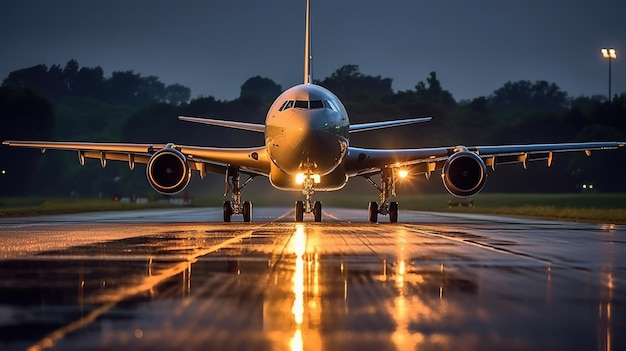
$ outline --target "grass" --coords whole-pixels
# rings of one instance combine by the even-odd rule
[[[494,214],[560,219],[564,220],[626,224],[626,194],[577,193],[579,194],[483,194],[473,197],[475,207],[448,207],[448,202],[452,197],[446,194],[412,195],[404,195],[397,198],[401,209],[428,211]],[[0,217],[13,216],[27,216],[98,211],[127,210],[170,207],[172,205],[154,202],[139,204],[112,201],[105,199],[57,199],[35,198],[0,198]],[[354,208],[366,208],[368,202],[377,199],[371,194],[347,194],[343,192],[318,193],[315,198],[325,202],[326,206]],[[255,206],[285,206],[302,197],[297,193],[286,193],[286,196],[268,196],[255,200]],[[217,206],[224,198],[194,198],[194,207]]]
[[[27,197],[25,198],[0,198],[0,217],[34,216],[41,215],[64,214],[85,212],[126,210],[156,208],[163,208],[170,205],[152,202],[145,204],[138,204],[126,202],[113,201],[108,199],[89,199],[67,198],[35,198]]]
[[[577,221],[600,222],[607,222],[617,224],[626,224],[626,194],[609,194],[579,193],[577,194],[484,194],[473,197],[475,207],[471,208],[463,206],[447,208],[447,201],[451,196],[444,196],[438,199],[429,199],[433,202],[411,204],[410,199],[406,199],[401,208],[436,211],[508,215],[559,219]]]

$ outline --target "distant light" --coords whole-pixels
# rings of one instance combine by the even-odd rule
[[[601,51],[604,58],[608,58],[613,59],[617,58],[616,50],[613,48],[602,48]]]
[[[6,175],[6,173],[7,173],[5,169],[2,169],[1,173],[2,175]]]
[[[584,183],[582,186],[583,189],[586,189],[587,187],[586,183],[585,185]]]
[[[402,169],[398,171],[398,175],[400,179],[405,179],[409,174],[408,170],[404,169]]]
[[[593,185],[591,183],[589,186],[589,189],[593,189]]]

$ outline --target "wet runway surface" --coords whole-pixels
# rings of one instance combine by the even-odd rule
[[[0,350],[46,349],[65,350],[364,350],[626,350],[626,227],[606,224],[586,224],[486,216],[401,212],[398,224],[368,224],[365,210],[326,209],[323,223],[292,223],[293,212],[289,209],[255,208],[254,223],[220,223],[221,208],[141,211],[28,218],[0,219]]]

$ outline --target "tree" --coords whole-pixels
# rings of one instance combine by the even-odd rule
[[[106,90],[105,83],[104,72],[102,68],[99,66],[94,68],[82,67],[77,73],[71,87],[71,92],[76,96],[91,97],[89,98],[103,99]]]
[[[273,100],[280,94],[282,90],[281,86],[270,79],[259,76],[254,77],[250,78],[243,83],[241,87],[240,96],[241,98],[254,96],[260,98],[261,101]]]
[[[393,94],[391,78],[383,78],[380,76],[368,76],[361,73],[358,65],[344,65],[331,74],[331,76],[318,83],[330,90],[342,99],[349,100],[362,100],[370,98],[378,98]]]
[[[63,72],[59,65],[54,65],[48,69],[47,66],[42,64],[11,72],[8,77],[4,79],[2,86],[15,89],[31,89],[39,94],[48,97],[57,97],[67,94],[67,87],[64,81]]]
[[[536,81],[534,84],[526,80],[522,80],[517,82],[508,82],[502,87],[497,90],[489,97],[495,108],[508,112],[523,113],[546,113],[563,112],[568,106],[568,97],[567,93],[561,90],[556,84],[545,81]]]
[[[425,101],[435,104],[439,104],[448,108],[456,106],[456,102],[452,95],[449,91],[443,89],[440,82],[437,77],[436,72],[432,71],[429,75],[426,80],[426,84],[422,81],[418,82],[415,88],[417,97]]]
[[[164,99],[167,103],[175,105],[180,105],[180,104],[188,102],[190,99],[191,94],[191,90],[187,87],[183,86],[179,84],[168,85],[165,89],[165,94]]]
[[[53,109],[51,104],[45,99],[28,90],[18,90],[7,88],[0,88],[0,125],[0,140],[15,139],[36,139],[43,140],[50,139],[53,121]],[[21,149],[10,149],[3,146],[0,150],[0,195],[4,196],[22,194],[33,175],[39,156],[39,152],[35,150]]]

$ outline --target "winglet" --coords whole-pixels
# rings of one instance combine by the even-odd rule
[[[310,26],[311,28],[310,19],[310,0],[307,0],[306,3],[305,39],[304,76],[304,84],[311,84],[311,65],[310,67],[311,59],[311,35]]]

